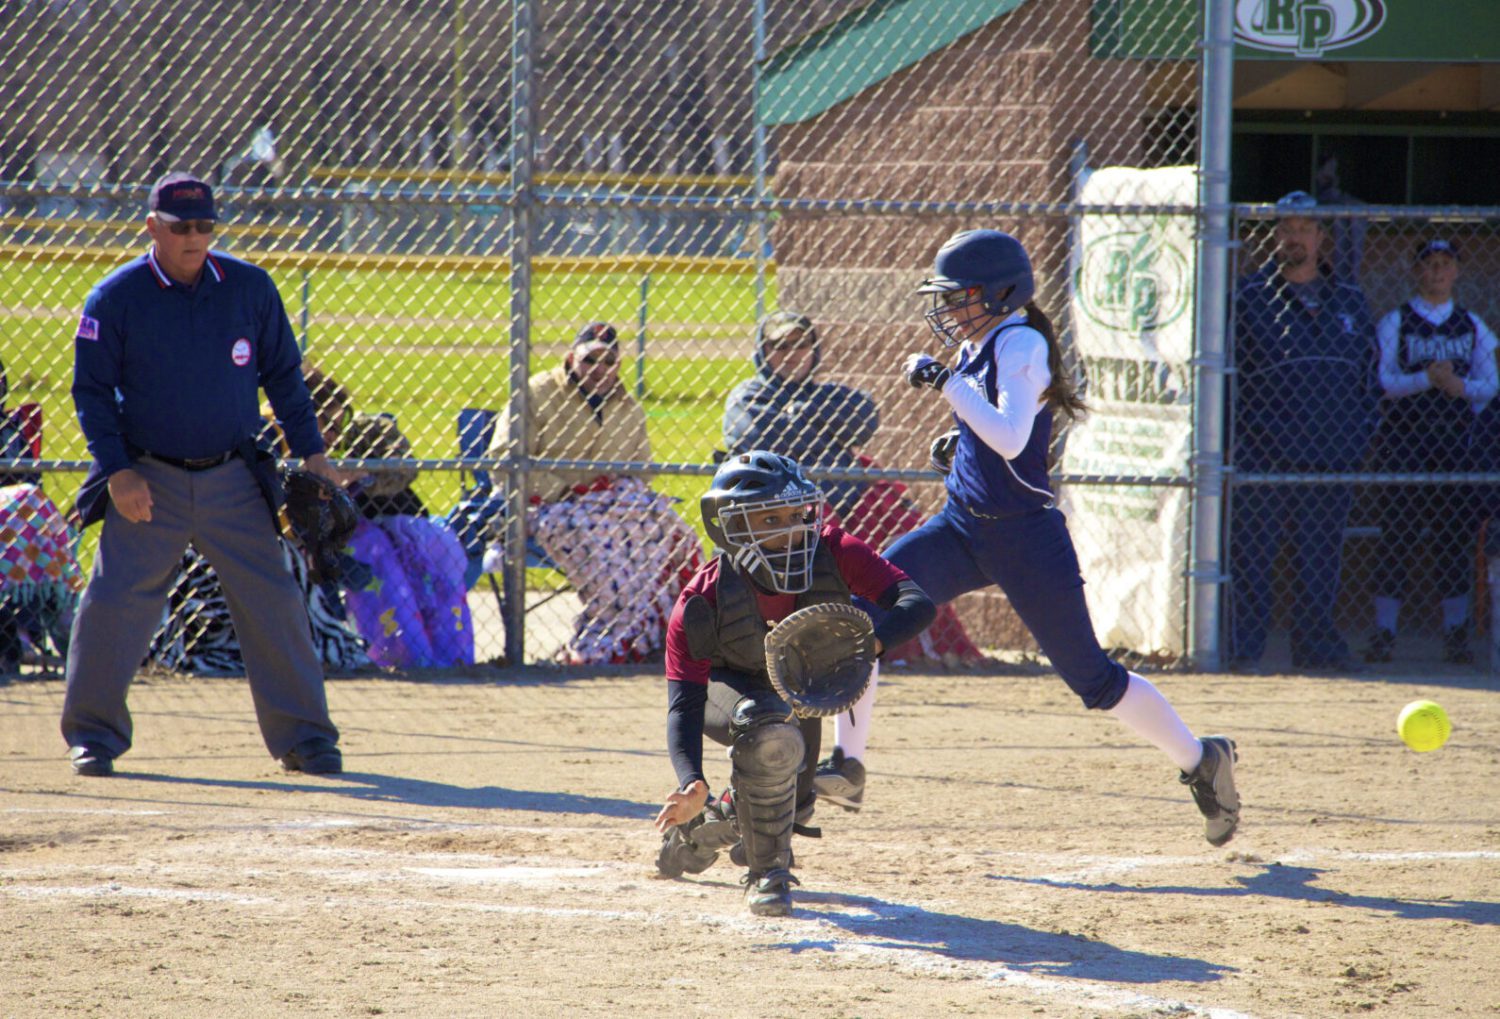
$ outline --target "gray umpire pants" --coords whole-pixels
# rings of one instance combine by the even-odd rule
[[[309,737],[339,738],[328,712],[322,667],[311,639],[309,620],[301,592],[283,560],[275,526],[260,489],[246,464],[238,457],[207,471],[190,472],[145,457],[133,466],[149,484],[153,501],[151,521],[132,524],[109,505],[93,570],[72,625],[61,730],[70,747],[88,742],[118,757],[132,744],[132,720],[125,701],[129,684],[146,655],[184,551],[191,541],[218,574],[241,648],[262,736],[272,756],[278,758]]]

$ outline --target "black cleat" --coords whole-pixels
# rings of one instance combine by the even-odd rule
[[[315,737],[298,744],[280,758],[283,769],[288,772],[299,772],[318,775],[325,774],[341,774],[343,769],[341,752],[333,741],[323,737]]]
[[[1182,773],[1179,781],[1189,786],[1198,808],[1205,818],[1205,837],[1210,844],[1216,847],[1225,845],[1233,838],[1239,822],[1240,802],[1234,779],[1234,764],[1237,758],[1236,743],[1225,736],[1207,736],[1199,740],[1203,747],[1203,757],[1192,773]]]
[[[742,880],[746,888],[745,896],[747,907],[752,914],[759,916],[789,916],[792,910],[791,885],[800,883],[787,869],[777,868],[761,874],[749,871]]]
[[[76,775],[91,777],[107,777],[114,774],[113,756],[98,746],[89,744],[81,744],[70,748],[69,755],[72,768]]]
[[[818,765],[813,784],[818,797],[851,812],[858,812],[861,808],[866,779],[865,767],[858,759],[846,757],[841,747],[834,747],[830,756]]]
[[[1442,660],[1454,664],[1471,664],[1476,660],[1470,645],[1470,626],[1465,623],[1444,630]]]
[[[1394,631],[1380,626],[1374,631],[1362,655],[1366,662],[1375,663],[1387,663],[1392,661],[1396,637]]]

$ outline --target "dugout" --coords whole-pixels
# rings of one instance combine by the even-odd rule
[[[756,114],[774,133],[779,159],[774,185],[779,198],[867,195],[895,201],[1061,203],[1071,199],[1078,171],[1087,166],[1165,167],[1197,161],[1200,4],[1193,0],[1011,0],[981,3],[938,0],[880,0],[859,6],[769,57]],[[1484,0],[1421,5],[1409,0],[1234,0],[1236,47],[1231,195],[1236,202],[1267,202],[1293,189],[1317,190],[1330,156],[1338,162],[1341,194],[1371,205],[1450,207],[1500,204],[1500,182],[1488,169],[1500,153],[1500,5]],[[889,408],[871,453],[886,464],[919,466],[918,437],[941,430],[943,410],[898,387],[889,365],[929,342],[908,292],[939,242],[964,223],[960,217],[849,213],[784,213],[773,230],[782,306],[816,308],[830,324],[834,358]],[[1500,328],[1500,233],[1489,220],[1466,215],[1397,222],[1369,214],[1359,275],[1378,317],[1409,294],[1412,241],[1435,228],[1465,244],[1465,264],[1457,298]],[[1039,299],[1053,313],[1066,305],[1069,225],[1065,219],[1022,211],[1003,223],[1038,253]],[[1368,625],[1368,526],[1359,510],[1350,532],[1342,606],[1356,640]],[[1026,649],[1030,640],[997,592],[969,597],[960,609],[983,644]],[[1248,271],[1265,253],[1266,225],[1245,223],[1235,272]],[[1419,626],[1433,618],[1430,607],[1413,597],[1402,617]],[[923,494],[933,506],[942,498],[935,484]]]

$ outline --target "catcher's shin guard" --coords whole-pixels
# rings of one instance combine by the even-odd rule
[[[746,864],[751,872],[763,874],[775,870],[785,870],[790,864],[791,839],[795,815],[796,777],[805,755],[805,744],[799,728],[789,722],[790,708],[771,691],[743,697],[734,709],[731,731],[734,737],[730,752],[736,813]]]

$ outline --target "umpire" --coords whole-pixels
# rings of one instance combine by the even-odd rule
[[[288,772],[339,773],[343,763],[302,596],[283,560],[274,513],[282,497],[273,458],[257,449],[259,389],[263,388],[296,456],[304,457],[308,470],[342,484],[342,475],[328,462],[300,365],[301,356],[276,287],[266,271],[209,248],[217,218],[210,186],[188,174],[169,173],[152,186],[145,225],[153,243],[146,253],[107,275],[88,295],[76,334],[73,399],[93,462],[78,499],[85,525],[104,521],[93,573],[73,623],[61,727],[76,774],[106,777],[133,742],[126,692],[160,618],[179,560],[190,541],[218,572],[242,650],[261,733],[270,752]]]

